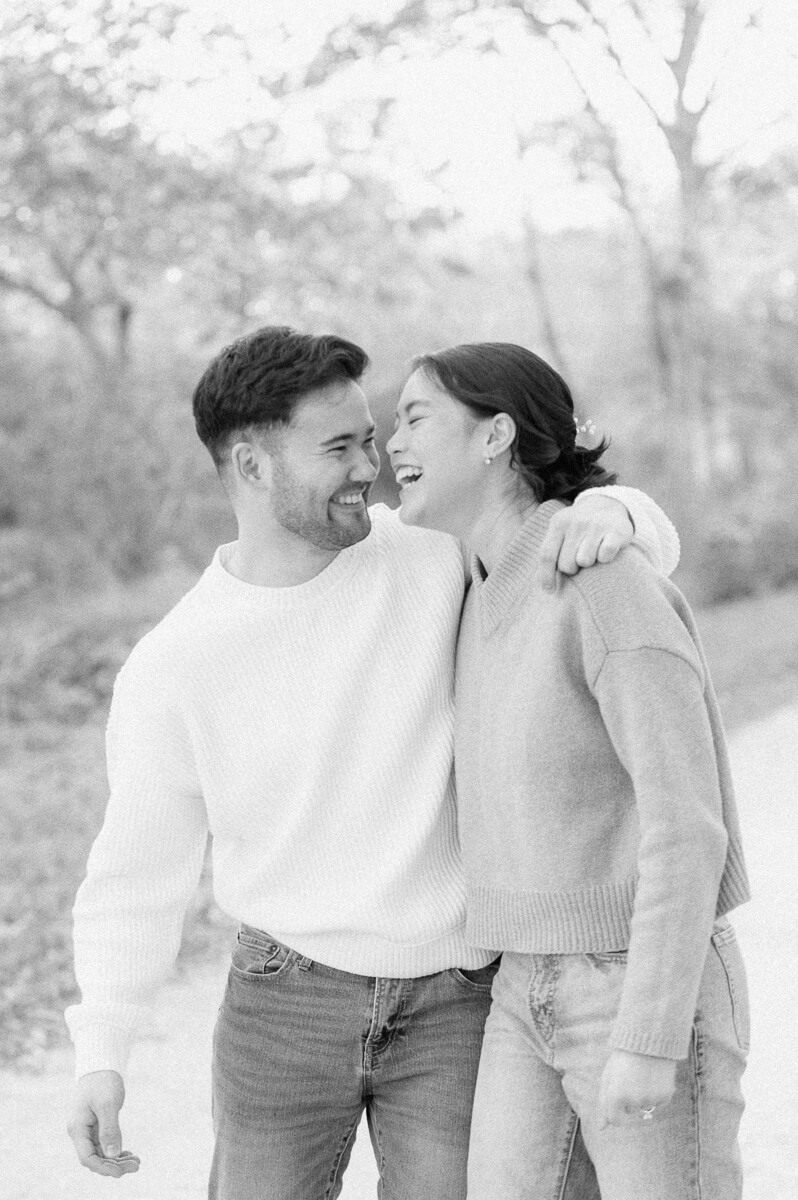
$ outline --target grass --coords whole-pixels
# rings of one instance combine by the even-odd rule
[[[78,997],[71,965],[71,907],[91,843],[101,823],[107,795],[103,751],[104,726],[114,676],[132,646],[192,581],[178,577],[83,605],[42,605],[35,614],[6,610],[4,652],[0,672],[0,952],[0,1060],[35,1070],[49,1046],[65,1041],[62,1009]],[[733,729],[798,698],[798,589],[738,601],[697,614],[727,725]],[[194,907],[187,918],[180,961],[184,964],[229,939],[230,922],[214,908],[206,869]]]

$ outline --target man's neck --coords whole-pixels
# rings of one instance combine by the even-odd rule
[[[307,582],[322,572],[341,552],[337,549],[323,549],[298,536],[285,531],[271,530],[267,533],[239,528],[239,536],[225,565],[226,570],[243,582],[258,586],[279,588],[297,586]]]

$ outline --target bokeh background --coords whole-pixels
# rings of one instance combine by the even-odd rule
[[[270,0],[254,3],[127,0],[4,0],[0,14],[0,621],[0,1039],[5,1062],[35,1070],[64,1035],[61,1010],[76,995],[70,966],[69,911],[105,801],[102,737],[112,680],[132,644],[196,578],[219,542],[234,536],[225,498],[191,421],[190,394],[206,362],[224,343],[266,322],[336,332],[365,345],[373,361],[365,382],[383,443],[413,354],[465,340],[516,340],[546,356],[572,384],[579,416],[613,438],[608,459],[623,481],[644,488],[660,502],[681,530],[684,557],[676,579],[697,607],[728,722],[733,728],[798,698],[798,5],[791,0]],[[184,956],[205,954],[228,929],[210,901],[206,880],[188,924]],[[375,498],[397,503],[389,471],[375,489]]]

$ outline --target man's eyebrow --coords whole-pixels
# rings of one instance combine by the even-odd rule
[[[319,444],[323,447],[327,447],[338,443],[357,440],[361,437],[361,432],[343,432],[325,440]],[[365,439],[372,437],[376,431],[376,426],[373,424],[367,428],[365,435]]]

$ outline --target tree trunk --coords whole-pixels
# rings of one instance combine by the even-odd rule
[[[543,277],[539,233],[531,219],[525,219],[526,275],[535,300],[539,321],[552,366],[567,379],[568,367],[560,336],[555,322],[549,293]]]

